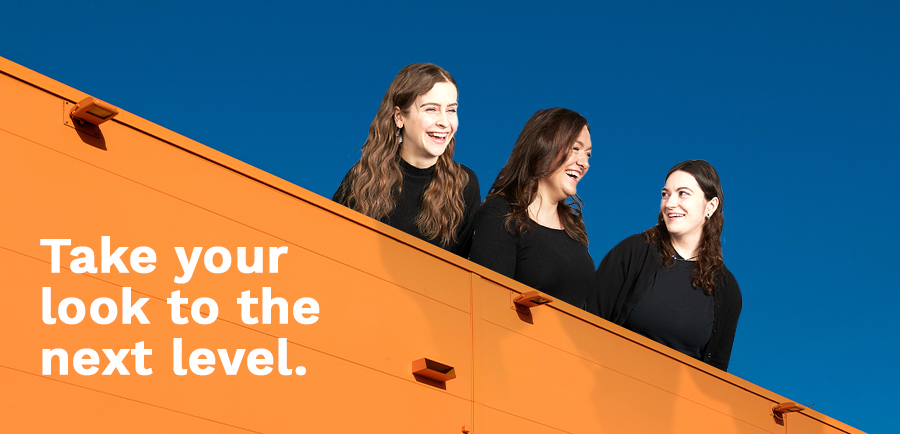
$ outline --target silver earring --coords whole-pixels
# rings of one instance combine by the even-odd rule
[[[403,142],[403,138],[401,133],[402,129],[402,127],[401,127],[396,131],[395,135],[398,139],[398,143],[402,143]]]
[[[706,220],[709,220],[711,218],[711,214],[707,214],[706,216]]]

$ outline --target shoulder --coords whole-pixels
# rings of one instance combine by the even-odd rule
[[[347,197],[349,194],[349,190],[352,179],[351,175],[356,164],[354,164],[347,172],[339,185],[332,198],[333,201],[341,204],[347,206]]]
[[[355,168],[359,165],[359,161],[350,167],[343,178],[340,185],[349,184],[352,179],[353,172]]]
[[[614,249],[623,252],[646,251],[655,248],[655,244],[647,240],[643,233],[639,233],[628,237],[619,243]]]
[[[733,274],[723,264],[723,268],[716,280],[716,290],[714,294],[721,299],[724,309],[726,309],[726,317],[737,318],[742,309],[742,295],[737,282]]]
[[[474,181],[477,185],[477,177],[474,171],[468,167],[460,163],[456,162],[456,163],[462,170],[466,172],[469,177],[469,182],[471,183]]]
[[[456,163],[468,176],[468,180],[465,189],[465,193],[467,197],[471,196],[476,199],[480,202],[481,197],[479,184],[477,176],[471,169],[464,165],[460,163]]]
[[[740,289],[738,283],[736,279],[729,269],[723,264],[723,270],[722,268],[720,279],[723,286],[723,289],[728,296],[740,300],[742,297]]]
[[[484,202],[481,206],[480,212],[491,215],[499,216],[508,214],[510,211],[510,206],[507,199],[501,195],[495,195]]]
[[[509,206],[506,199],[501,196],[495,196],[482,203],[477,212],[474,221],[474,233],[471,254],[471,259],[475,262],[484,265],[484,261],[490,261],[489,257],[501,251],[508,252],[508,248],[516,248],[520,236],[511,231],[506,220],[508,213]]]
[[[610,250],[604,258],[604,261],[609,261],[626,264],[636,264],[645,263],[650,260],[658,261],[659,251],[656,245],[648,240],[642,232],[628,237],[623,240]]]

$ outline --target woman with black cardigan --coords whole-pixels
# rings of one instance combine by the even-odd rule
[[[588,299],[587,310],[604,318],[720,369],[727,370],[742,304],[740,289],[734,277],[724,264],[720,239],[724,221],[722,206],[723,193],[717,172],[707,161],[691,160],[677,164],[668,172],[662,195],[657,225],[640,234],[631,236],[620,243],[605,256],[596,271],[593,289]]]

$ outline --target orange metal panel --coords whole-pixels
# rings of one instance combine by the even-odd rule
[[[778,429],[768,412],[772,401],[736,387],[705,371],[706,367],[680,354],[637,335],[631,337],[648,347],[635,344],[611,333],[599,333],[594,325],[583,320],[579,311],[565,304],[532,308],[534,325],[521,320],[512,311],[510,290],[487,282],[483,287],[484,311],[483,318],[490,325],[484,328],[493,335],[485,340],[494,344],[485,351],[496,351],[484,359],[495,361],[494,380],[487,389],[498,393],[495,400],[513,405],[508,409],[486,398],[485,403],[510,412],[516,407],[525,413],[539,413],[540,409],[556,408],[546,412],[548,417],[558,417],[559,421],[549,424],[556,426],[580,419],[594,419],[589,429],[611,426],[609,420],[620,414],[654,407],[657,417],[646,421],[672,427],[682,423],[694,430],[709,423],[709,419],[725,414],[736,421],[737,430],[727,431],[722,424],[713,424],[720,432],[774,432]],[[537,375],[547,380],[531,384],[517,379]],[[578,317],[560,313],[558,309],[577,314]],[[547,388],[526,394],[533,387]],[[659,426],[650,426],[647,432],[659,430]],[[673,363],[673,359],[684,359],[686,363]],[[533,358],[532,354],[541,354],[541,358]]]
[[[513,415],[490,408],[484,408],[480,411],[483,413],[482,422],[479,426],[479,432],[499,434],[518,434],[522,433],[537,434],[560,434],[569,432],[554,427],[541,424],[531,419]],[[612,433],[616,431],[608,430],[610,431],[595,431],[599,433],[608,432]]]
[[[38,175],[39,203],[9,217],[12,226],[29,228],[14,235],[32,257],[46,258],[48,249],[35,241],[57,232],[73,239],[73,244],[93,245],[98,252],[100,235],[109,235],[115,244],[136,247],[152,239],[160,255],[159,268],[149,275],[106,275],[101,277],[121,286],[131,286],[164,301],[172,290],[182,290],[184,296],[207,297],[230,301],[221,305],[220,317],[240,321],[235,301],[242,291],[250,290],[258,298],[263,286],[271,286],[274,295],[291,300],[310,295],[326,306],[341,305],[341,310],[325,316],[328,320],[302,331],[304,337],[323,352],[339,346],[338,356],[357,360],[368,358],[378,367],[389,362],[395,375],[407,374],[409,361],[425,356],[448,360],[470,360],[468,320],[468,293],[465,289],[469,274],[383,237],[377,237],[370,230],[347,224],[374,242],[368,246],[351,230],[339,232],[323,245],[339,245],[345,251],[368,256],[367,263],[376,265],[363,272],[309,250],[320,246],[295,233],[295,227],[322,228],[303,217],[321,210],[264,188],[259,192],[246,188],[247,179],[188,155],[179,165],[177,152],[127,128],[119,132],[105,133],[108,138],[123,135],[117,142],[130,144],[119,152],[122,161],[85,162],[93,151],[106,156],[109,152],[75,146],[65,154],[14,136],[4,137],[4,141],[16,147],[18,160],[3,169],[5,175],[16,180]],[[240,247],[289,245],[291,253],[282,257],[280,274],[241,275],[231,272],[217,276],[198,269],[186,285],[173,284],[173,277],[182,274],[172,246],[216,246],[233,239],[228,248],[233,252]],[[173,168],[175,174],[197,172],[205,179],[223,179],[232,195],[218,198],[217,187],[171,176],[159,177],[159,171]],[[331,329],[343,331],[365,330],[374,338],[357,341],[329,339]],[[397,286],[396,281],[413,280],[409,275],[429,283],[416,285],[418,292]],[[443,357],[432,343],[457,345],[452,357]],[[295,327],[268,325],[267,332],[292,337],[279,329],[301,331]],[[151,153],[128,151],[152,149],[154,145],[160,148],[162,158]],[[421,278],[422,270],[444,277],[438,280]],[[375,270],[381,264],[394,265],[393,271]],[[449,326],[435,331],[430,325],[436,321]],[[255,214],[235,216],[238,211],[251,208]],[[394,291],[400,298],[387,297],[382,291]],[[85,198],[85,190],[103,194]],[[403,343],[402,352],[397,353],[394,343]],[[241,204],[230,209],[217,203]],[[461,392],[470,397],[469,384]],[[83,238],[73,238],[75,233],[86,233]],[[403,257],[414,258],[402,266]],[[418,321],[411,313],[421,311]],[[397,309],[408,315],[396,316]],[[280,202],[288,209],[273,206]]]
[[[827,418],[819,418],[811,417],[805,414],[794,413],[785,415],[785,434],[839,434],[847,432],[838,427],[841,423],[833,424],[835,421],[828,422],[819,419],[829,419]]]
[[[79,427],[90,427],[91,432],[100,433],[143,432],[205,432],[244,433],[251,431],[243,427],[230,426],[217,421],[159,406],[111,395],[88,388],[78,387],[62,382],[51,381],[36,375],[0,368],[0,384],[4,384],[4,393],[0,394],[0,406],[4,415],[2,425],[4,432],[79,432]],[[6,391],[13,390],[14,394]]]
[[[530,289],[124,111],[101,127],[96,139],[66,125],[65,106],[86,95],[0,58],[0,94],[17,104],[0,105],[0,204],[0,272],[5,276],[0,314],[0,385],[0,419],[4,430],[93,432],[158,431],[464,432],[476,433],[565,432],[855,433],[860,432],[811,410],[788,415],[785,426],[775,422],[770,409],[784,397],[708,366],[560,302],[532,309],[529,322],[513,309],[512,298]],[[43,324],[42,287],[52,287],[53,307],[68,296],[89,302],[103,296],[120,303],[125,286],[132,288],[133,299],[148,298],[143,310],[151,324],[97,324],[88,318],[79,324]],[[42,374],[42,349],[64,348],[71,359],[81,347],[97,350],[101,371],[109,358],[102,350],[134,349],[138,341],[154,351],[145,360],[153,375],[138,375],[135,355],[124,353],[122,365],[131,375],[79,375],[71,365],[69,375]],[[150,246],[157,254],[156,269],[147,274],[117,272],[76,274],[69,271],[71,247],[88,246],[100,257],[101,236],[109,236],[112,247],[128,247],[125,258],[138,246]],[[277,324],[280,307],[273,310],[274,324],[245,324],[237,300],[245,290],[259,300],[264,286],[291,305],[302,297],[314,297],[321,309],[315,324],[303,325],[289,315],[287,324]],[[183,273],[174,247],[211,249],[219,245],[232,255],[232,268],[219,275],[206,270],[202,257],[189,282],[175,282]],[[218,318],[213,324],[174,324],[167,300],[174,290],[192,300],[207,296],[218,303]],[[269,247],[288,247],[276,273],[245,274],[236,269],[239,247],[263,247],[269,261]],[[444,383],[412,376],[411,362],[424,357],[453,367],[457,377]],[[212,374],[203,377],[189,370],[191,351],[207,347],[217,357]],[[254,376],[245,362],[249,351],[260,348],[273,354],[272,373]],[[61,248],[63,271],[51,274],[50,251],[39,239],[70,238],[73,246]],[[244,348],[244,362],[229,376],[218,349],[230,358]],[[283,369],[305,367],[305,375],[279,370],[278,360],[286,360]],[[182,356],[175,362],[175,338],[181,338]],[[191,319],[191,308],[185,305],[175,312]],[[189,372],[177,376],[177,365]],[[250,311],[260,318],[260,305]]]
[[[0,354],[0,366],[47,389],[90,390],[86,398],[91,404],[119,400],[139,421],[142,412],[164,408],[218,424],[265,432],[303,429],[321,430],[454,430],[471,421],[471,359],[468,273],[433,257],[421,255],[391,239],[380,236],[351,221],[324,213],[345,227],[344,236],[318,237],[318,245],[297,228],[311,225],[305,217],[323,210],[116,122],[103,126],[104,149],[85,143],[75,130],[62,125],[60,100],[2,76],[3,95],[24,98],[21,107],[33,117],[9,116],[0,125],[0,137],[5,157],[0,164],[6,186],[24,182],[27,188],[5,189],[2,200],[18,211],[3,214],[4,235],[0,251],[9,302],[3,304],[3,328],[23,333],[3,333],[0,344],[16,350]],[[173,338],[182,338],[182,367],[188,368],[189,353],[196,348],[225,349],[233,358],[237,349],[265,348],[278,357],[278,338],[287,338],[288,369],[303,364],[307,375],[251,376],[243,365],[235,376],[227,376],[220,361],[211,376],[174,375]],[[134,298],[149,297],[143,309],[152,324],[42,324],[41,287],[52,286],[54,304],[69,296],[89,302],[101,296],[119,301],[123,285],[132,287]],[[238,247],[288,247],[277,273],[241,274],[233,268],[223,274],[208,273],[201,264],[188,283],[179,286],[173,279],[182,273],[173,247],[222,246],[234,253]],[[42,376],[42,348],[64,348],[72,358],[79,348],[94,348],[100,355],[100,369],[107,363],[101,350],[132,348],[138,340],[154,351],[146,360],[154,374],[138,377],[131,356],[122,364],[132,375],[78,375],[70,365],[68,375],[58,375],[58,360],[51,364],[55,374]],[[89,246],[100,256],[100,236],[110,236],[113,246],[150,246],[158,253],[157,268],[151,273],[74,274],[68,271],[70,247]],[[259,298],[263,285],[290,303],[301,297],[315,297],[323,311],[315,325],[243,324],[236,300],[244,290]],[[172,324],[166,300],[175,289],[188,298],[211,297],[219,303],[218,321],[208,326]],[[410,361],[426,356],[457,367],[465,379],[437,387],[419,382],[410,373]],[[367,263],[354,267],[313,250],[326,242],[365,255]],[[71,238],[73,246],[62,248],[62,274],[50,274],[49,247],[39,245],[40,238]],[[103,420],[81,419],[75,426],[91,432],[117,426],[98,413]],[[418,285],[423,267],[440,279],[436,284]],[[31,425],[34,431],[54,430],[56,418]],[[402,269],[396,261],[409,256],[420,269]],[[55,412],[66,400],[45,403],[41,411]],[[352,234],[361,227],[371,243],[360,243]],[[17,421],[28,421],[27,412],[15,412]],[[34,407],[37,401],[18,401],[17,406]],[[400,285],[405,279],[413,289]]]

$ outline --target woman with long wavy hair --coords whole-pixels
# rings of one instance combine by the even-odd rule
[[[583,307],[594,272],[594,264],[587,248],[588,241],[581,213],[581,203],[577,196],[577,185],[587,172],[592,150],[588,122],[575,111],[561,108],[539,110],[525,123],[507,162],[501,170],[477,216],[470,260],[578,307]]]
[[[691,160],[679,163],[669,170],[662,193],[657,225],[618,244],[602,260],[596,272],[593,290],[588,301],[588,311],[720,369],[727,370],[743,300],[736,279],[724,265],[720,239],[724,223],[723,208],[723,193],[717,172],[707,161]]]
[[[333,200],[368,216],[464,257],[468,255],[474,216],[480,202],[480,192],[476,175],[468,168],[452,160],[457,126],[458,91],[454,79],[447,71],[434,64],[418,63],[404,67],[392,81],[369,128],[369,135],[361,150],[362,157],[349,171],[333,196]]]

